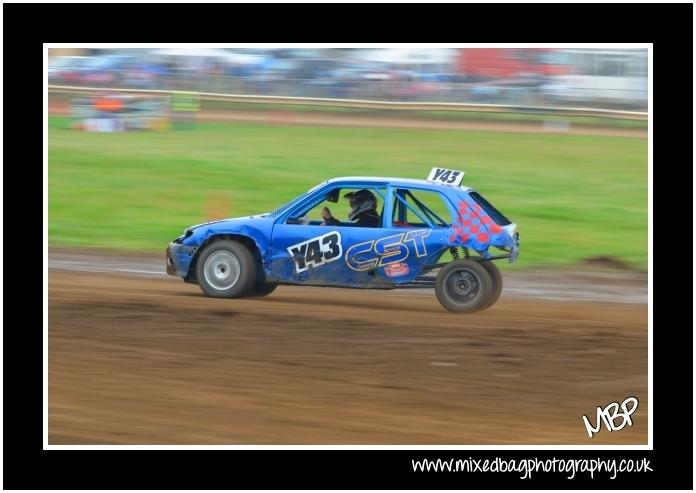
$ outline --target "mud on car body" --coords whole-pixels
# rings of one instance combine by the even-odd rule
[[[492,261],[504,258],[515,261],[519,251],[517,227],[475,190],[461,185],[464,172],[433,167],[427,180],[375,177],[344,177],[327,180],[273,212],[252,216],[221,220],[191,226],[167,247],[167,273],[199,285],[207,296],[223,298],[266,296],[281,284],[377,289],[433,288],[440,303],[449,311],[470,312],[485,309],[497,301],[502,289],[502,275]],[[376,210],[380,218],[379,227],[361,227],[350,221],[337,221],[331,225],[324,225],[319,217],[310,217],[328,203],[337,203],[343,191],[368,190],[377,198]]]

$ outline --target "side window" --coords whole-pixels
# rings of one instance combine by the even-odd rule
[[[492,217],[496,224],[503,226],[511,224],[510,220],[507,218],[483,197],[477,192],[471,192],[470,195],[482,208],[488,215]]]
[[[315,199],[296,211],[286,220],[286,224],[298,224],[348,226],[382,227],[381,222],[383,216],[384,204],[383,197],[386,197],[386,187],[373,187],[363,188],[351,187],[349,188],[335,188],[323,196]],[[350,198],[352,194],[358,194],[357,197]]]
[[[395,192],[392,215],[394,227],[427,227],[431,224],[435,227],[449,228],[453,222],[452,213],[446,198],[440,192],[416,189],[397,189]]]

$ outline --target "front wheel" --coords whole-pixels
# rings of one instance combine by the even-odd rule
[[[199,285],[207,296],[218,298],[238,298],[246,295],[253,287],[256,277],[256,266],[251,253],[245,246],[237,242],[228,240],[220,240],[209,244],[201,253],[196,266],[196,274]]]
[[[246,296],[249,297],[264,297],[270,294],[277,288],[277,284],[271,283],[264,284],[255,284],[251,289]]]
[[[474,312],[485,308],[493,290],[493,281],[487,269],[482,266],[477,262],[472,260],[458,260],[450,263],[441,269],[436,278],[435,290],[438,301],[448,310],[454,312]]]

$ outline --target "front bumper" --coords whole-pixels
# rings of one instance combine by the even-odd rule
[[[170,275],[175,275],[183,278],[187,277],[197,247],[188,246],[175,242],[171,242],[166,249],[166,272]]]

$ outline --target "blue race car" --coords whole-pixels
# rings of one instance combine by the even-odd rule
[[[502,289],[502,276],[492,260],[506,258],[515,261],[519,251],[519,236],[516,226],[476,191],[460,185],[464,172],[434,167],[426,180],[374,177],[344,177],[327,180],[272,212],[253,216],[214,221],[189,227],[184,234],[170,243],[166,251],[167,273],[199,285],[207,296],[221,298],[258,297],[268,295],[280,284],[377,289],[413,288],[434,288],[437,298],[446,309],[457,312],[471,312],[486,309],[496,302]],[[350,207],[346,220],[336,219],[328,207]],[[497,256],[489,252],[492,246],[501,251]],[[344,205],[340,194],[350,203]]]

